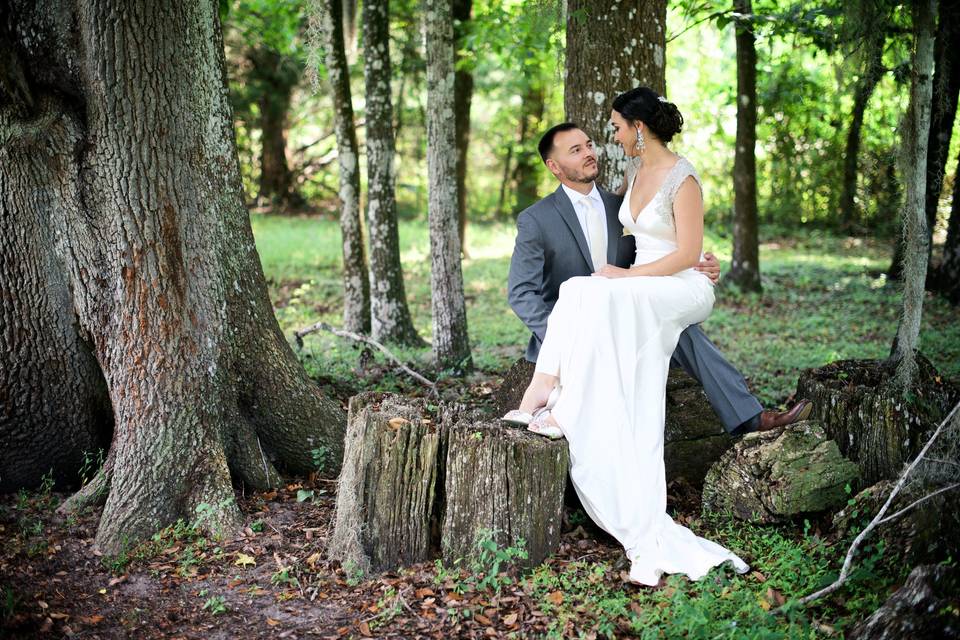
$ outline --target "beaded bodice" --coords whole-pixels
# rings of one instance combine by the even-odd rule
[[[619,212],[619,221],[636,239],[638,250],[657,250],[670,251],[676,249],[677,243],[673,206],[677,193],[686,178],[692,176],[700,187],[701,182],[699,177],[691,163],[681,156],[676,163],[669,171],[652,199],[637,214],[634,221],[630,208],[630,201],[636,173],[630,178],[629,185]]]

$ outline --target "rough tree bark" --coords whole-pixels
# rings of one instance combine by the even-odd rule
[[[425,400],[406,401],[393,396],[382,397],[376,394],[362,394],[351,398],[342,472],[339,481],[334,529],[328,544],[327,555],[345,564],[352,563],[364,572],[387,570],[427,560],[431,547],[431,521],[434,516],[440,444],[439,426],[428,417]]]
[[[843,182],[842,191],[839,203],[842,223],[846,226],[856,224],[859,220],[859,213],[855,202],[858,172],[858,161],[862,127],[865,113],[869,100],[881,78],[883,73],[882,57],[885,35],[878,30],[875,34],[870,34],[863,46],[867,49],[864,53],[864,69],[856,84],[850,128],[848,132],[845,149]]]
[[[252,65],[251,76],[263,89],[259,100],[261,139],[260,172],[258,197],[261,201],[294,206],[302,205],[303,201],[294,187],[294,177],[288,163],[286,133],[293,91],[300,79],[301,73],[299,64],[278,52],[265,47],[252,50],[248,55]]]
[[[343,328],[352,332],[368,334],[370,330],[370,297],[369,280],[361,221],[359,152],[352,103],[349,70],[344,46],[343,31],[340,27],[342,19],[342,0],[314,0],[312,18],[313,32],[319,41],[314,46],[325,50],[325,63],[332,91],[335,127],[338,149],[339,179],[339,195],[341,202],[340,225],[342,240],[344,299]]]
[[[367,215],[370,249],[371,328],[374,339],[416,346],[423,344],[413,325],[407,304],[400,257],[396,210],[394,175],[395,144],[391,96],[391,67],[389,51],[389,0],[371,0],[363,3],[362,12],[364,47],[364,67],[366,98],[366,133],[368,192]]]
[[[751,0],[733,0],[733,11],[743,16],[735,22],[735,31],[737,66],[737,128],[733,176],[735,190],[734,213],[733,254],[731,270],[725,278],[743,290],[758,292],[762,290],[760,275],[758,236],[758,213],[756,191],[756,160],[755,156],[757,109],[756,84],[756,53]]]
[[[458,219],[458,230],[462,254],[465,258],[469,256],[466,244],[467,207],[466,198],[466,180],[470,133],[471,108],[474,83],[472,70],[463,67],[461,63],[462,57],[460,52],[464,45],[464,40],[469,31],[472,9],[472,0],[453,0],[453,11],[456,54],[456,63],[454,93],[454,112],[457,154],[456,168]]]
[[[897,332],[892,357],[897,363],[896,386],[904,393],[911,389],[913,380],[917,372],[917,353],[930,242],[925,209],[925,193],[927,173],[927,151],[929,139],[934,58],[934,38],[937,0],[923,0],[913,5],[915,37],[910,103],[904,124],[902,166],[901,173],[904,177],[905,189],[905,203],[902,217],[905,245],[902,313]]]
[[[110,554],[180,518],[192,520],[200,503],[213,506],[203,525],[214,530],[238,523],[230,476],[258,488],[278,483],[277,466],[301,473],[311,469],[310,447],[327,446],[339,466],[344,417],[337,404],[323,397],[297,361],[274,319],[242,195],[225,76],[220,27],[216,3],[85,2],[50,2],[13,2],[2,38],[22,63],[26,96],[13,111],[5,98],[0,129],[3,154],[34,155],[43,189],[37,189],[13,163],[0,162],[0,199],[5,208],[3,236],[19,232],[21,221],[41,215],[57,233],[52,245],[33,247],[46,263],[45,281],[69,281],[75,300],[54,312],[73,320],[105,379],[115,424],[110,453],[109,491],[97,535],[99,547]],[[87,367],[66,379],[53,395],[82,392]],[[5,264],[19,263],[24,253],[3,256]],[[40,363],[20,362],[14,366],[28,372]]]
[[[425,0],[423,21],[426,54],[427,104],[428,205],[431,264],[432,350],[437,366],[446,369],[469,370],[472,366],[467,326],[458,229],[457,158],[454,104],[455,75],[454,70],[454,41],[451,0]]]
[[[622,182],[626,160],[621,148],[613,140],[613,133],[609,124],[610,104],[618,93],[640,85],[648,86],[663,95],[665,91],[665,64],[666,0],[567,0],[566,62],[564,93],[564,106],[567,120],[575,122],[594,140],[601,161],[598,182],[607,189],[616,190]]]

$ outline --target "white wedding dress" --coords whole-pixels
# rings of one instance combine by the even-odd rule
[[[562,389],[553,412],[569,444],[572,481],[589,516],[623,545],[631,562],[630,579],[648,585],[656,585],[662,573],[683,573],[696,581],[713,567],[730,559],[738,573],[749,569],[737,555],[675,523],[667,513],[664,462],[665,393],[669,364],[682,330],[707,318],[714,302],[713,286],[706,276],[690,269],[667,277],[574,277],[563,284],[551,315],[535,370],[559,377]],[[686,177],[700,180],[690,162],[680,157],[653,198],[633,220],[629,207],[632,179],[619,213],[620,222],[637,238],[637,264],[649,263],[677,249],[672,202]]]

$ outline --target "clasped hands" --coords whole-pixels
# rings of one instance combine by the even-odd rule
[[[720,278],[720,265],[718,260],[714,254],[706,252],[702,261],[695,265],[694,269],[710,278],[713,285],[717,284]],[[592,275],[600,277],[615,278],[627,277],[630,276],[630,269],[623,268],[608,264],[603,267]]]

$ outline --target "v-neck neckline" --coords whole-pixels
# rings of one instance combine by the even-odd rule
[[[639,218],[648,207],[654,202],[673,172],[679,165],[683,158],[679,155],[676,161],[669,169],[658,187],[649,201],[639,209],[635,216],[630,202],[632,195],[632,190],[635,185],[637,174],[634,174],[630,187],[626,195],[627,209],[633,223],[636,224]]]

